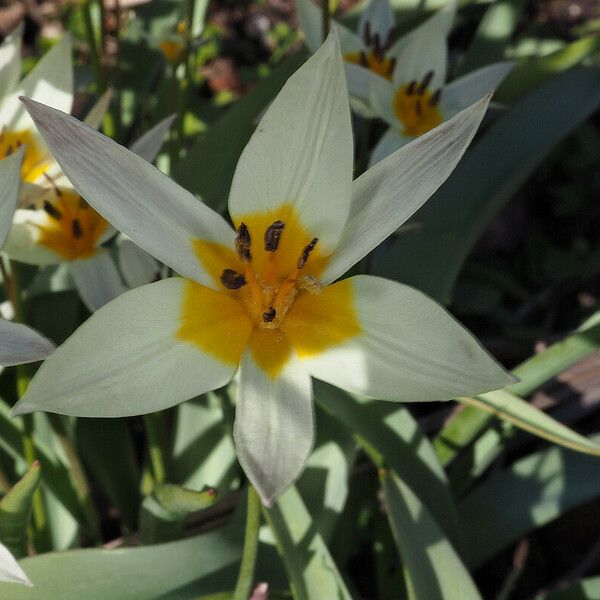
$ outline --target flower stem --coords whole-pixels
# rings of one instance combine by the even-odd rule
[[[323,38],[323,42],[325,41],[329,33],[330,27],[330,19],[329,0],[322,0],[322,20]]]
[[[261,510],[259,497],[254,487],[248,482],[247,507],[247,515],[243,554],[235,590],[234,589],[233,600],[247,600],[252,589],[258,546],[258,540],[261,517]]]
[[[161,413],[151,413],[143,415],[148,445],[148,450],[152,472],[154,480],[154,485],[164,483],[166,479],[166,473],[163,449],[161,437]]]
[[[105,79],[94,29],[91,11],[91,0],[84,0],[81,4],[81,8],[84,26],[88,44],[90,56],[90,60],[94,69],[99,90],[103,90],[105,86]]]
[[[34,493],[32,500],[32,509],[35,537],[38,543],[38,550],[45,550],[50,548],[48,525],[41,489],[38,487]],[[10,286],[5,278],[6,287],[14,309],[16,323],[25,323],[21,286],[19,276],[19,268],[16,262],[10,260]],[[22,415],[23,430],[22,440],[23,455],[28,466],[32,465],[36,459],[33,437],[34,422],[32,414]],[[16,383],[18,399],[23,397],[26,391],[31,378],[29,365],[17,365],[16,370]]]

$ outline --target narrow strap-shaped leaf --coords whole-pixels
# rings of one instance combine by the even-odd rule
[[[263,513],[275,537],[289,576],[294,600],[315,600],[324,599],[351,600],[350,594],[323,540],[317,531],[297,489],[293,486],[277,500],[270,509],[263,508]]]
[[[32,497],[40,482],[41,472],[41,466],[38,461],[34,461],[25,474],[0,501],[0,542],[5,545],[16,558],[21,558],[27,554],[27,537],[26,533],[32,504]]]
[[[382,470],[380,474],[390,523],[393,535],[404,566],[410,600],[481,600],[479,593],[466,568],[430,513],[411,489],[396,476],[392,471]]]

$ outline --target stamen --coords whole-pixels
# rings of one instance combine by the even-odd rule
[[[359,56],[360,64],[364,67],[368,68],[369,67],[369,63],[368,58],[366,54],[363,50],[361,50]]]
[[[431,69],[430,71],[426,73],[426,74],[422,80],[417,91],[418,94],[421,95],[423,94],[431,82],[431,81],[433,77],[434,73]]]
[[[318,238],[313,238],[311,242],[305,247],[302,253],[297,262],[297,269],[302,269],[305,265],[308,260],[310,254],[313,250],[318,242]]]
[[[428,103],[432,106],[434,106],[438,104],[441,98],[442,92],[442,88],[438,88],[435,92],[431,97]]]
[[[371,26],[370,22],[366,21],[363,32],[363,36],[365,43],[366,46],[370,46],[372,37],[371,33]]]
[[[375,33],[374,38],[374,52],[376,56],[379,60],[382,60],[383,56],[382,46],[381,45],[381,41],[379,33]]]
[[[386,52],[390,49],[395,40],[397,32],[397,28],[398,27],[394,26],[389,31],[383,46],[383,51]]]
[[[275,252],[278,247],[281,235],[285,226],[284,222],[277,220],[270,225],[266,230],[264,236],[264,247],[265,251],[270,252]]]
[[[72,222],[72,232],[73,236],[75,239],[79,239],[83,236],[83,232],[80,221],[78,219],[74,219]]]
[[[63,216],[61,211],[50,202],[48,200],[44,200],[43,207],[47,214],[59,221]]]
[[[415,105],[416,114],[419,116],[423,115],[422,114],[422,111],[421,100],[419,99],[417,99]]]
[[[241,223],[238,230],[238,234],[235,240],[235,248],[238,255],[241,260],[245,262],[250,262],[252,258],[250,250],[251,244],[251,238],[250,233],[247,227],[244,223]]]
[[[263,313],[263,321],[267,323],[268,323],[272,322],[275,318],[277,313],[276,309],[274,307],[270,307],[268,311]]]
[[[43,175],[44,177],[49,183],[52,187],[57,197],[61,197],[62,193],[52,178],[48,174],[48,173],[44,171]]]
[[[409,96],[414,94],[416,88],[417,82],[416,80],[412,80],[408,85],[406,89],[406,94]]]
[[[241,288],[246,284],[246,280],[244,276],[231,269],[225,269],[221,275],[220,279],[225,288],[232,290],[236,290]]]

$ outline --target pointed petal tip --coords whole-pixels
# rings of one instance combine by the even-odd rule
[[[33,412],[36,410],[31,407],[27,406],[27,404],[23,402],[23,398],[14,405],[10,411],[10,415],[12,418]]]

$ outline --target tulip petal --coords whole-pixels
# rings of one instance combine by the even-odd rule
[[[391,128],[389,128],[380,139],[372,152],[369,163],[370,168],[385,158],[392,154],[397,150],[414,139],[411,137],[405,136],[396,130]]]
[[[125,239],[121,241],[118,250],[118,259],[120,268],[124,278],[129,288],[138,287],[153,282],[160,278],[161,268],[159,263],[152,257],[129,239]]]
[[[231,378],[237,366],[215,359],[192,344],[181,340],[177,335],[181,322],[181,314],[186,281],[180,278],[171,278],[126,292],[96,312],[44,362],[32,380],[25,396],[13,407],[13,415],[41,410],[76,416],[97,417],[115,417],[136,415],[160,410],[226,384]],[[215,319],[215,315],[206,315],[207,322]]]
[[[314,433],[311,380],[309,375],[297,361],[288,362],[283,371],[277,378],[272,378],[256,365],[249,351],[242,358],[237,395],[234,434],[237,456],[246,474],[257,490],[263,503],[268,506],[272,504],[273,500],[297,479],[312,448]]]
[[[394,99],[394,90],[392,84],[387,80],[379,76],[372,77],[368,83],[368,88],[369,102],[373,110],[377,116],[388,123],[392,127],[397,127],[402,126],[394,111],[393,105]]]
[[[395,19],[390,5],[389,0],[371,0],[363,13],[359,22],[358,32],[360,36],[364,35],[365,27],[369,24],[372,35],[378,33],[382,44],[384,44],[389,33],[395,25]]]
[[[192,245],[196,239],[223,244],[232,247],[235,234],[224,219],[145,160],[70,116],[27,99],[23,100],[52,152],[77,191],[107,220],[149,253],[184,276],[211,287],[216,285],[213,279],[204,269],[198,260]]]
[[[237,227],[246,215],[276,211],[286,204],[299,216],[304,229],[319,240],[319,247],[327,254],[335,249],[349,212],[353,156],[353,145],[349,106],[344,72],[336,34],[333,30],[324,45],[299,69],[291,76],[262,119],[240,158],[233,178],[229,200],[229,211]]]
[[[515,63],[509,62],[502,62],[486,66],[454,81],[447,85],[443,90],[440,106],[445,118],[448,118],[471,104],[486,95],[494,92],[513,68]]]
[[[72,43],[69,35],[65,35],[62,39],[53,46],[42,58],[30,73],[20,82],[15,91],[3,100],[0,105],[0,122],[9,129],[32,129],[33,125],[29,116],[18,100],[19,95],[24,95],[37,101],[47,103],[61,111],[70,112],[73,98],[73,84]]]
[[[439,126],[406,145],[367,171],[353,182],[353,189],[351,214],[338,249],[330,259],[322,276],[322,281],[328,283],[335,280],[391,234],[416,212],[449,176],[473,138],[487,108],[490,97],[486,97]]]
[[[20,583],[30,587],[34,585],[29,579],[11,553],[4,545],[0,543],[0,582],[7,582]]]
[[[21,41],[23,30],[22,26],[19,26],[5,38],[0,46],[0,89],[4,95],[12,92],[16,86],[21,75],[22,62],[21,59]]]
[[[344,64],[348,89],[350,96],[350,100],[353,111],[365,118],[373,118],[378,116],[376,112],[371,105],[369,95],[369,91],[372,86],[377,85],[380,80],[389,85],[388,80],[383,78],[373,71],[362,66],[348,62]]]
[[[5,367],[10,366],[43,360],[54,351],[54,345],[48,340],[32,329],[24,325],[12,322],[4,319],[0,319],[0,365]]]
[[[102,123],[102,121],[110,105],[112,98],[112,91],[110,88],[104,92],[88,112],[84,120],[85,124],[94,129],[99,129]]]
[[[429,89],[435,90],[443,86],[446,80],[448,52],[447,43],[447,8],[437,13],[403,39],[403,43],[396,53],[397,62],[393,75],[394,88],[398,88],[412,81],[421,81],[428,72],[433,72]],[[395,55],[391,49],[389,55]]]
[[[323,43],[323,35],[322,12],[320,7],[310,0],[296,0],[296,7],[300,28],[304,35],[304,40],[307,47],[311,53],[316,53]],[[364,47],[360,37],[336,21],[335,23],[342,53],[360,52]]]
[[[156,156],[161,148],[170,129],[177,115],[170,115],[164,119],[144,134],[130,146],[130,150],[136,154],[149,162],[153,162]]]
[[[18,200],[21,181],[21,166],[24,149],[22,147],[12,155],[0,161],[0,180],[3,184],[0,188],[0,248],[3,245],[10,229],[13,216]]]
[[[125,292],[127,288],[123,284],[115,264],[107,249],[99,249],[96,254],[89,258],[74,260],[69,263],[70,271],[77,289],[86,307],[92,312],[96,311],[102,306]]]
[[[354,305],[362,333],[349,341],[305,361],[305,365],[313,376],[346,390],[379,399],[408,402],[447,400],[459,395],[472,395],[500,388],[515,382],[515,378],[503,369],[481,346],[478,341],[441,306],[416,289],[389,280],[361,274],[350,279],[354,290]]]

